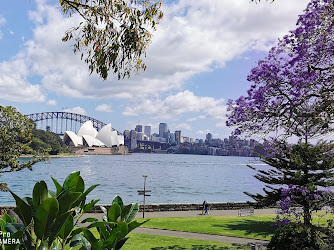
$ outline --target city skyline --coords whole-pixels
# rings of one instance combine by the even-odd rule
[[[269,49],[290,30],[294,28],[298,16],[305,8],[308,1],[304,0],[298,1],[280,0],[271,4],[264,2],[257,4],[248,1],[206,0],[196,2],[188,0],[172,1],[163,1],[164,18],[153,35],[153,40],[144,59],[148,67],[145,72],[133,73],[130,78],[119,81],[112,76],[106,81],[102,81],[94,73],[90,76],[86,65],[72,51],[70,44],[61,41],[64,32],[81,18],[75,15],[69,19],[65,19],[60,13],[58,8],[59,2],[55,0],[38,0],[21,2],[15,0],[4,2],[0,14],[0,43],[1,47],[0,64],[0,105],[17,107],[23,114],[51,111],[70,111],[90,116],[107,123],[111,123],[116,130],[123,131],[128,128],[134,128],[139,124],[151,126],[152,131],[157,131],[159,122],[164,120],[174,131],[179,130],[188,137],[205,139],[206,133],[211,133],[214,138],[224,138],[229,136],[232,130],[225,127],[227,99],[235,99],[245,94],[250,85],[245,78],[259,59],[265,57]]]

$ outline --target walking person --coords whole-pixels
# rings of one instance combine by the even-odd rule
[[[203,203],[202,216],[203,214],[203,209],[204,211],[204,215],[207,215],[205,214],[209,215],[208,210],[209,205],[208,205],[207,201],[204,201]]]

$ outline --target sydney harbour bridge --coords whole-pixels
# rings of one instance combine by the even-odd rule
[[[65,112],[42,112],[40,113],[36,113],[25,115],[31,120],[36,123],[37,128],[45,130],[49,130],[59,135],[63,135],[65,131],[72,131],[76,133],[84,122],[91,120],[93,124],[93,126],[98,132],[101,128],[107,124],[94,118],[88,116],[75,113]],[[113,128],[111,128],[115,131],[121,136],[122,133]]]

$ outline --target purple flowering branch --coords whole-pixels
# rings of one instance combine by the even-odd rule
[[[309,138],[332,131],[334,103],[333,95],[334,91],[334,62],[333,58],[334,44],[334,35],[333,22],[334,10],[332,0],[312,0],[297,21],[297,28],[280,40],[277,46],[272,48],[266,58],[258,62],[257,66],[252,69],[247,79],[252,83],[247,96],[242,96],[235,101],[229,100],[228,104],[230,113],[228,117],[227,125],[236,127],[234,134],[246,133],[250,135],[261,132],[267,134],[273,131],[282,130],[286,136],[294,135],[301,138]]]

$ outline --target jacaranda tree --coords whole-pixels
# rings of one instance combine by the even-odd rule
[[[142,60],[142,56],[145,55],[145,51],[151,40],[152,34],[163,15],[160,9],[161,5],[161,1],[150,2],[152,0],[112,0],[60,0],[60,4],[62,12],[69,17],[76,12],[82,17],[82,21],[75,27],[68,30],[62,40],[67,41],[72,40],[74,52],[81,55],[81,59],[85,61],[88,65],[90,73],[96,72],[103,80],[107,79],[109,70],[118,75],[118,80],[130,75],[131,70],[136,70],[145,69],[146,65]]]
[[[322,141],[315,145],[311,144],[310,140],[330,133],[333,129],[334,102],[333,95],[334,91],[333,56],[334,42],[333,19],[334,13],[333,2],[329,0],[311,0],[303,14],[299,18],[297,22],[297,28],[281,39],[276,47],[272,48],[266,58],[258,62],[257,66],[251,70],[248,79],[252,84],[246,96],[242,96],[235,101],[229,100],[229,106],[230,114],[226,125],[236,127],[234,132],[237,136],[241,134],[250,136],[255,134],[268,137],[271,132],[276,132],[277,136],[266,148],[268,155],[260,157],[264,162],[272,167],[268,170],[260,170],[255,177],[266,184],[265,194],[250,195],[257,201],[272,204],[286,198],[285,189],[290,186],[296,187],[296,190],[303,190],[314,197],[320,197],[321,187],[333,186],[333,145]],[[319,209],[321,201],[307,198],[302,194],[294,198],[293,206],[302,206],[302,224],[297,227],[300,233],[291,238],[302,238],[309,234],[306,246],[314,249],[322,247],[321,237],[312,237],[317,230],[312,223],[312,211]],[[293,146],[287,143],[287,138],[293,138],[299,142]],[[282,237],[283,241],[288,238]]]

